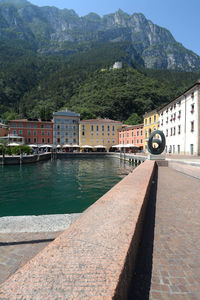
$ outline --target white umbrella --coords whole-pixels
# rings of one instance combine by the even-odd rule
[[[35,144],[30,144],[32,145],[27,145],[32,148],[36,148],[39,147]]]
[[[80,146],[78,145],[74,145],[71,147],[76,148],[80,148]]]
[[[20,144],[13,142],[14,143],[9,143],[8,146],[19,146]]]
[[[119,144],[117,145],[113,145],[112,148],[121,148],[125,146],[123,144]]]
[[[125,144],[124,147],[127,148],[131,147],[135,147],[135,145],[131,144]]]
[[[66,148],[72,147],[72,145],[68,144],[66,144],[61,147]]]
[[[40,148],[52,148],[52,146],[47,144],[45,145],[41,145]]]
[[[106,148],[106,147],[102,145],[99,145],[95,146],[95,148]]]
[[[61,145],[57,145],[56,148],[61,148]]]
[[[81,148],[92,148],[94,147],[87,145],[83,145],[85,146],[81,146]]]

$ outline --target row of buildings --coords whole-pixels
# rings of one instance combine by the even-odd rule
[[[200,79],[181,95],[170,102],[166,105],[160,108],[144,114],[144,123],[130,126],[121,124],[123,122],[106,119],[100,119],[80,120],[80,114],[66,110],[53,113],[53,119],[50,121],[35,120],[31,119],[15,120],[10,120],[9,125],[9,137],[23,137],[25,144],[35,144],[39,146],[46,144],[57,146],[74,146],[78,145],[82,147],[88,146],[92,148],[103,146],[107,151],[114,146],[123,147],[129,149],[136,148],[142,150],[147,151],[147,143],[150,135],[153,131],[158,129],[164,132],[166,139],[166,153],[190,155],[200,155]],[[0,137],[1,135],[1,125],[0,127]]]

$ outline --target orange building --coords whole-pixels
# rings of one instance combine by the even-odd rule
[[[17,135],[25,138],[25,143],[28,144],[53,144],[53,122],[51,121],[43,121],[39,119],[38,120],[34,119],[23,119],[21,120],[11,120],[9,121],[10,127],[10,134],[13,135]]]
[[[8,126],[4,125],[6,124],[0,123],[0,137],[7,136],[8,134]]]
[[[119,131],[119,144],[128,145],[134,145],[134,147],[137,147],[141,149],[142,151],[143,147],[143,124],[139,124],[137,125],[126,125],[120,130]]]

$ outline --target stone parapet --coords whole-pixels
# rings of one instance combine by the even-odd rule
[[[85,211],[78,220],[23,267],[14,274],[5,282],[0,287],[0,299],[114,299],[126,299],[130,279],[134,266],[142,228],[146,205],[154,171],[155,165],[155,161],[146,161],[131,173],[109,191],[94,204]]]

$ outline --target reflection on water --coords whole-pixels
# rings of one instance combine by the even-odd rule
[[[0,167],[0,216],[19,215],[25,215],[56,214],[82,212],[99,198],[133,169],[133,166],[113,158],[87,158],[81,159],[65,159],[21,166],[4,166]]]

